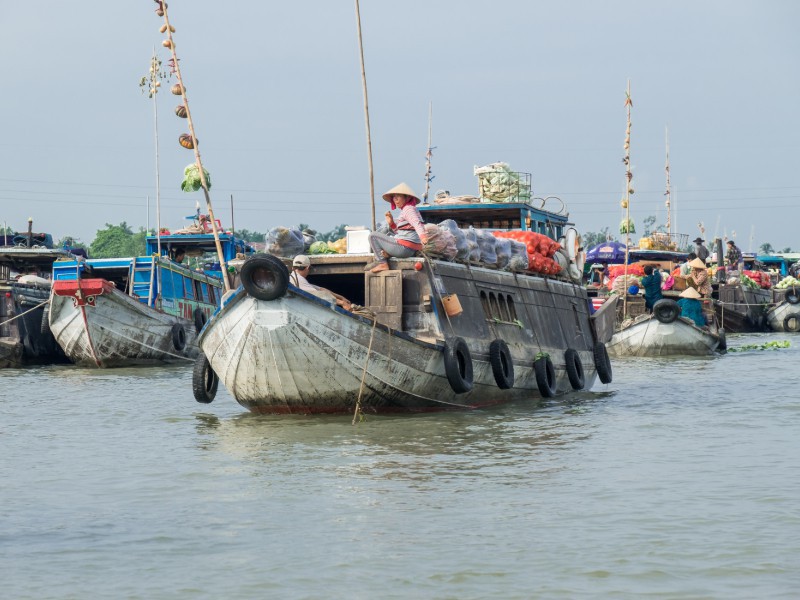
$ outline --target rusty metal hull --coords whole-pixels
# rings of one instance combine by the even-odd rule
[[[285,296],[271,301],[257,300],[241,290],[223,302],[223,307],[207,324],[198,341],[213,370],[240,405],[255,413],[351,413],[359,400],[364,412],[389,413],[479,408],[511,401],[538,402],[541,398],[533,362],[541,354],[549,355],[555,369],[555,393],[572,391],[564,352],[571,348],[578,354],[585,377],[584,389],[590,389],[597,377],[594,361],[594,342],[584,289],[571,283],[466,268],[460,265],[438,265],[437,276],[450,293],[457,291],[464,313],[451,319],[439,312],[429,313],[443,329],[432,332],[430,322],[424,325],[426,336],[392,328],[343,310],[290,286]],[[460,336],[468,343],[473,367],[473,387],[467,393],[456,393],[449,383],[444,360],[445,339]],[[476,282],[493,292],[515,294],[516,322],[486,319],[482,302],[486,300]],[[490,343],[497,338],[507,343],[513,363],[514,380],[512,389],[500,389],[494,375],[489,353]],[[420,277],[419,294],[426,295],[425,274],[414,274],[412,260],[407,278]],[[416,295],[408,292],[402,302],[415,301]]]
[[[123,293],[104,280],[83,280],[81,298],[75,295],[76,281],[55,282],[51,297],[49,318],[51,331],[68,358],[79,365],[93,367],[113,367],[164,364],[189,361],[198,355],[194,325],[188,319],[168,314],[150,307]],[[176,327],[182,328],[185,340],[183,345],[176,343]]]

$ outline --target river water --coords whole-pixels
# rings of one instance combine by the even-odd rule
[[[522,403],[491,410],[401,417],[371,417],[353,427],[350,417],[250,416],[221,388],[213,405],[197,405],[191,394],[191,367],[93,370],[64,366],[0,371],[0,597],[12,599],[361,598],[615,598],[797,598],[800,591],[800,401],[796,381],[800,342],[781,334],[729,336],[730,347],[790,338],[791,348],[769,351],[752,350],[709,359],[614,359],[614,383],[537,405]]]

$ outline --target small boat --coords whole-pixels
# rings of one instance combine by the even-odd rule
[[[371,254],[310,255],[312,269],[309,280],[366,307],[351,312],[291,285],[285,259],[260,253],[246,260],[240,271],[242,287],[224,300],[221,309],[211,318],[198,339],[203,353],[196,361],[193,379],[194,398],[203,403],[213,401],[219,379],[242,406],[255,413],[401,413],[484,407],[510,401],[533,401],[576,390],[590,389],[598,377],[604,384],[612,381],[611,365],[601,336],[613,326],[613,312],[590,313],[587,290],[569,275],[579,269],[563,269],[559,275],[515,272],[476,262],[455,262],[423,256],[390,260],[390,270],[374,274],[363,270]],[[533,199],[507,203],[479,202],[418,207],[428,223],[447,217],[463,228],[507,229],[532,232],[551,231],[550,239],[573,240],[572,259],[576,259],[580,239],[569,225],[566,212],[549,212],[533,204]]]
[[[774,306],[767,311],[766,316],[767,323],[772,331],[796,333],[800,331],[800,287],[791,287],[784,289],[773,289],[773,300]]]
[[[53,264],[53,284],[50,299],[49,326],[56,340],[68,358],[79,365],[93,367],[112,367],[165,364],[192,360],[198,353],[196,338],[211,314],[218,308],[223,288],[222,272],[218,263],[201,264],[200,259],[216,250],[214,236],[201,227],[147,238],[145,256],[60,261]],[[253,249],[229,232],[218,235],[226,261],[251,254]],[[198,269],[175,261],[182,255],[198,259]]]
[[[0,237],[0,368],[18,367],[35,364],[64,363],[68,360],[50,332],[46,312],[51,289],[51,278],[52,264],[57,260],[75,258],[68,249],[54,248],[51,234],[31,232],[33,222],[29,220],[29,231]]]

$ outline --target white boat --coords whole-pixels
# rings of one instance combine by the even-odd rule
[[[222,308],[209,321],[198,340],[203,353],[196,363],[192,386],[198,402],[212,402],[219,379],[242,406],[255,413],[352,413],[358,405],[362,411],[376,413],[411,412],[485,407],[514,400],[533,402],[573,390],[590,389],[597,378],[607,384],[612,378],[611,366],[605,346],[594,331],[607,331],[610,325],[593,322],[585,287],[566,276],[558,278],[424,258],[390,259],[390,270],[375,274],[363,272],[370,255],[312,255],[311,280],[366,307],[366,311],[350,312],[290,285],[284,261],[271,255],[256,255],[244,263],[241,272],[242,287],[223,300]],[[481,206],[478,218],[485,219],[493,210],[517,212],[532,217],[534,226],[548,219],[558,221],[558,237],[567,218],[521,205]],[[467,219],[475,206],[450,207]],[[614,313],[599,313],[613,323]],[[451,308],[457,302],[460,312]]]
[[[785,291],[785,295],[781,294],[782,290],[774,290],[775,297],[778,303],[767,311],[766,319],[769,326],[773,331],[797,333],[795,332],[800,332],[800,291],[795,288],[790,288]],[[782,301],[779,297],[783,296]]]
[[[618,328],[607,345],[608,354],[614,357],[637,356],[659,357],[668,356],[709,356],[725,349],[725,340],[724,333],[717,330],[698,327],[692,320],[679,316],[680,310],[676,302],[670,299],[664,299],[657,302],[654,306],[652,314],[642,314],[635,318],[624,321]]]

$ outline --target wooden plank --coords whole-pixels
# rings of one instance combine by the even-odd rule
[[[378,322],[394,329],[400,330],[402,325],[402,272],[398,270],[390,270],[378,274],[366,273],[365,278],[365,305],[376,314]]]

